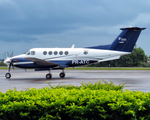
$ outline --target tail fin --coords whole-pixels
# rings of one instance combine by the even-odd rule
[[[147,28],[132,27],[128,28],[121,28],[122,32],[120,34],[109,47],[108,49],[110,50],[121,51],[128,52],[132,52],[134,46],[142,30],[146,29]]]

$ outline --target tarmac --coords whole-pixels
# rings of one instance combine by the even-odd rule
[[[49,71],[40,71],[36,72],[33,70],[27,70],[25,73],[25,70],[19,69],[16,70],[11,70],[11,76],[13,76],[9,79],[6,79],[5,76],[5,72],[6,74],[7,70],[0,70],[0,90],[1,92],[5,92],[9,89],[13,90],[15,88],[18,90],[25,90],[29,88],[36,88],[38,89],[43,87],[47,87],[49,86],[47,82],[54,86],[59,84],[60,83],[63,85],[69,85],[67,84],[76,85],[81,85],[80,83],[84,82],[86,83],[90,82],[92,83],[99,82],[99,80],[105,81],[112,82],[116,85],[122,84],[125,83],[124,91],[126,89],[128,89],[132,91],[136,91],[138,90],[144,92],[150,92],[150,71],[144,70],[65,70],[66,75],[65,78],[60,78],[59,76],[59,72],[60,74],[61,70],[53,70],[52,73],[52,79],[46,79],[45,76],[48,72]]]

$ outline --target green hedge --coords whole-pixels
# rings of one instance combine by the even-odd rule
[[[90,83],[86,84],[87,83],[82,83],[80,87],[76,86],[68,85],[69,86],[59,85],[54,87],[50,85],[50,87],[43,88],[37,89],[33,88],[25,90],[26,91],[9,90],[5,93],[0,92],[0,119],[5,120],[25,120],[27,119],[36,120],[38,119],[43,120],[51,119],[74,120],[101,120],[105,119],[110,120],[124,120],[131,119],[129,120],[146,119],[150,119],[150,93],[146,93],[138,91],[135,92],[127,90],[124,92],[122,91],[123,85],[114,86],[114,84],[105,82],[103,85],[100,80],[100,83],[95,83],[94,85]]]

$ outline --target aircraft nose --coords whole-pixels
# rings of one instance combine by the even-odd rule
[[[4,65],[5,64],[7,65],[11,63],[11,59],[10,58],[6,58],[4,61]]]

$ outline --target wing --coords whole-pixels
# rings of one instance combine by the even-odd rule
[[[30,57],[26,57],[24,58],[33,62],[38,65],[48,66],[57,67],[63,68],[65,67],[58,64],[44,60],[38,58]]]

